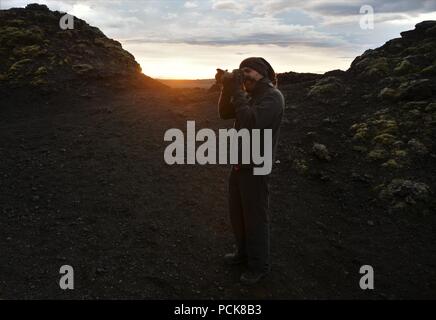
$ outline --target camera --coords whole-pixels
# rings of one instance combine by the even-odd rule
[[[234,69],[231,73],[226,70],[220,69],[218,68],[215,76],[216,82],[217,84],[222,85],[228,83],[233,80],[236,80],[237,83],[242,84],[244,80],[244,74],[242,70],[238,69]]]

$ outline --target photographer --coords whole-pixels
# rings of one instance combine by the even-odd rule
[[[236,251],[225,256],[226,263],[233,265],[245,263],[248,268],[241,276],[240,281],[245,284],[255,284],[270,272],[270,220],[268,210],[269,204],[268,175],[254,175],[252,165],[233,165],[229,179],[229,207],[230,219],[236,242]],[[277,88],[276,74],[271,66],[265,59],[258,57],[251,57],[242,61],[239,68],[230,73],[218,69],[216,77],[217,83],[223,85],[219,101],[219,114],[222,119],[235,119],[234,127],[237,131],[244,128],[251,129],[272,129],[272,141],[273,159],[276,150],[285,103],[283,95]]]

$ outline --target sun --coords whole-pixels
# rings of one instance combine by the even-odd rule
[[[192,59],[188,58],[169,58],[164,60],[154,61],[152,59],[142,58],[144,59],[139,58],[137,63],[140,63],[143,73],[154,78],[165,79],[204,79],[213,78],[214,74],[213,75],[214,68],[211,66],[200,65]]]

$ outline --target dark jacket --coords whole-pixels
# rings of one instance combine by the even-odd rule
[[[235,92],[231,92],[232,89],[224,87],[221,93],[219,101],[219,114],[221,119],[235,119],[234,128],[237,130],[244,128],[251,129],[272,129],[272,146],[273,162],[275,157],[280,132],[280,128],[285,106],[285,100],[281,91],[276,88],[268,79],[265,78],[258,81],[254,90],[250,95],[240,89]],[[241,155],[238,160],[241,161]],[[261,142],[264,141],[262,136]],[[263,145],[261,149],[263,153]]]

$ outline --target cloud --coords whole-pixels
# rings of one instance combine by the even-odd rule
[[[212,6],[213,9],[218,10],[224,10],[237,12],[241,12],[244,10],[244,6],[239,2],[231,0],[214,0]]]
[[[190,1],[188,1],[184,3],[184,7],[189,9],[198,7],[198,4],[196,2]]]

